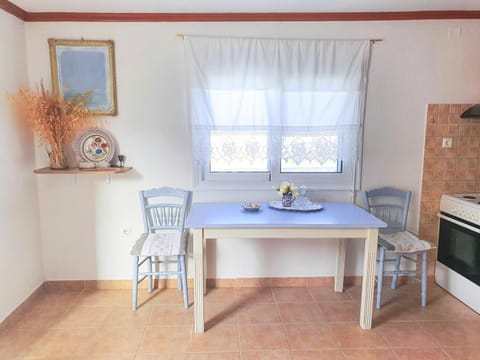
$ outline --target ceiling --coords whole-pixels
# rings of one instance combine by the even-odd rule
[[[410,11],[433,10],[480,10],[480,0],[474,0],[236,0],[108,0],[9,0],[13,3],[29,12],[357,12],[380,11]]]

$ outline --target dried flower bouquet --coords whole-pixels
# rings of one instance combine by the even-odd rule
[[[42,82],[36,87],[35,91],[28,88],[21,88],[17,94],[10,96],[21,120],[27,123],[38,137],[41,144],[49,144],[51,149],[50,156],[50,167],[54,169],[66,168],[66,160],[63,150],[63,146],[71,141],[79,132],[96,124],[96,120],[85,106],[90,94],[87,92],[71,98],[64,99],[62,95],[54,94],[46,90]]]

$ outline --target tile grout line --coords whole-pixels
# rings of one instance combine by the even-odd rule
[[[443,353],[451,360],[456,360],[451,356],[450,355],[446,350],[445,350],[443,346],[440,348]]]
[[[308,287],[307,288],[308,292],[312,298],[314,303],[319,309],[325,317],[325,323],[329,331],[336,343],[338,347],[336,348],[341,351],[340,352],[343,358],[346,359],[346,356],[339,340],[332,330],[331,325],[332,322],[328,321],[327,317],[316,298],[313,295]],[[351,297],[352,296],[348,295],[349,296]]]
[[[189,344],[188,344],[186,353],[184,355],[184,359],[187,360],[188,358],[188,352],[189,354],[191,349],[193,338],[195,335],[195,321],[194,321],[190,328],[189,340]],[[153,315],[153,310],[152,313]]]
[[[143,330],[136,348],[134,359],[138,357],[137,356],[139,353],[140,347],[146,335],[147,329],[147,327],[151,324],[153,315],[153,309],[149,307],[149,311],[150,311],[148,318],[147,324],[144,327],[143,325]]]
[[[398,354],[392,349],[389,351],[391,351],[397,360],[401,360]]]
[[[291,358],[293,359],[293,356],[292,351],[293,351],[291,343],[290,343],[286,328],[286,322],[283,321],[279,307],[279,303],[272,288],[271,289],[272,295],[278,316],[279,316],[281,325],[284,332],[288,347],[288,351]],[[311,296],[309,291],[307,289],[307,291],[309,294]]]
[[[240,325],[238,319],[238,315],[239,309],[237,308],[235,312],[235,319],[237,331],[237,341],[239,352],[239,354],[240,360],[243,360],[243,352],[241,346],[240,329]],[[238,299],[237,292],[236,288],[234,287],[234,296],[236,307],[237,305]]]

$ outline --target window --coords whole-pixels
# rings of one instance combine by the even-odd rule
[[[281,136],[281,140],[276,139],[274,134],[270,135],[266,132],[217,131],[213,130],[210,133],[210,151],[209,172],[213,173],[258,172],[270,172],[269,164],[280,159],[280,172],[285,173],[337,173],[341,172],[338,148],[338,131],[326,131],[322,133],[298,133]],[[281,151],[276,151],[275,146],[271,145],[272,160],[268,155],[269,144],[274,144],[281,141]]]
[[[200,181],[211,182],[215,184],[242,184],[246,183],[265,184],[272,182],[278,182],[287,180],[309,184],[318,184],[325,185],[332,189],[340,189],[349,185],[354,173],[354,164],[348,161],[344,163],[342,153],[349,153],[349,146],[344,147],[342,139],[350,137],[340,129],[311,132],[299,132],[283,134],[273,131],[210,131],[209,158],[203,165],[203,177]]]
[[[209,184],[267,184],[287,180],[334,189],[351,189],[355,184],[355,177],[358,167],[361,144],[361,129],[369,48],[369,41],[241,39],[186,37],[185,42],[189,72],[192,133],[197,182]]]
[[[210,167],[209,171],[212,173],[257,172],[269,172],[269,161],[267,152],[268,146],[268,136],[267,132],[252,132],[230,131],[216,131],[212,130],[210,133]]]
[[[332,131],[318,132],[313,134],[303,133],[286,135],[282,137],[281,162],[280,167],[282,173],[341,173],[341,160],[339,159],[338,134],[337,130]]]

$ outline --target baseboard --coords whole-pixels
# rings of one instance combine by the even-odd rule
[[[37,287],[27,298],[0,323],[0,331],[7,330],[15,325],[26,311],[35,301],[38,296],[44,292],[44,285],[43,283]]]
[[[207,288],[220,288],[265,287],[334,287],[334,276],[328,276],[326,277],[284,277],[262,278],[249,278],[219,279],[211,278],[207,279]],[[70,290],[75,291],[99,289],[118,289],[132,290],[132,280],[52,280],[44,282],[44,288],[50,290]],[[155,279],[154,288],[177,288],[178,284],[176,279]],[[362,276],[345,276],[344,281],[344,287],[356,286],[360,286],[362,282]],[[399,286],[408,282],[408,278],[404,277],[399,277]],[[391,277],[384,277],[384,285],[391,285]],[[147,289],[147,280],[139,284],[139,288]],[[187,284],[189,288],[193,288],[193,279],[188,279]]]
[[[334,276],[327,277],[308,277],[254,278],[216,279],[207,279],[207,287],[212,288],[230,288],[253,287],[334,287]],[[44,283],[45,289],[64,290],[77,290],[75,291],[98,289],[132,289],[132,280],[51,280]],[[154,288],[177,288],[178,284],[176,279],[161,279],[155,281]],[[354,286],[360,286],[362,281],[362,276],[346,276],[344,280],[345,287]],[[193,288],[193,279],[188,279],[187,283],[189,288]],[[138,284],[140,288],[147,288],[147,281]],[[406,283],[407,279],[399,278],[399,284]],[[384,282],[387,286],[390,282],[390,278],[385,278]]]

